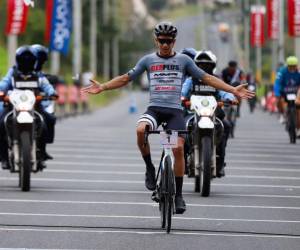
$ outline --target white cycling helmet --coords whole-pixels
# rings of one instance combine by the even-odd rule
[[[206,50],[201,51],[197,52],[196,56],[195,56],[194,60],[196,64],[201,63],[211,63],[215,65],[215,67],[217,63],[217,59],[216,55],[211,52],[212,51]]]
[[[203,50],[198,52],[197,53],[194,59],[194,61],[201,69],[210,74],[215,74],[216,72],[217,58],[211,51],[207,51]]]

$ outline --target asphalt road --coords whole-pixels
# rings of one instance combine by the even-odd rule
[[[157,205],[150,200],[150,193],[144,188],[144,165],[136,147],[135,124],[139,116],[144,110],[148,98],[147,93],[137,93],[138,113],[128,114],[129,99],[126,95],[118,101],[89,115],[65,120],[57,124],[56,142],[48,149],[55,158],[44,172],[33,176],[31,191],[27,193],[21,192],[17,187],[17,176],[0,170],[0,248],[63,249],[218,249],[226,250],[241,249],[286,249],[299,249],[300,239],[300,145],[289,145],[287,134],[274,116],[258,111],[252,115],[248,115],[248,106],[244,103],[235,138],[230,140],[228,147],[226,178],[213,180],[211,196],[205,199],[193,192],[193,180],[185,177],[184,194],[188,208],[183,216],[175,216],[172,233],[168,236],[160,227],[160,219]],[[152,136],[153,156],[157,164],[160,152],[159,141]]]

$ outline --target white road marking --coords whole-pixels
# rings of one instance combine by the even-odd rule
[[[67,178],[69,179],[61,178],[32,178],[33,181],[50,182],[65,182],[86,183],[109,183],[130,184],[144,184],[144,181],[124,180],[99,180],[81,179]],[[250,187],[277,188],[296,189],[300,189],[300,186],[294,185],[273,185],[253,184],[239,184],[219,183],[212,183],[212,186],[219,186],[240,187]],[[15,177],[0,177],[0,180],[7,181],[16,181],[19,179]],[[194,183],[188,182],[183,183],[186,185],[194,185]]]
[[[49,170],[45,170],[45,172],[52,173],[56,173],[77,174],[89,174],[110,175],[144,175],[144,172],[126,171],[105,171],[99,170],[101,171],[93,170],[81,170],[61,169],[47,169]],[[254,179],[270,179],[289,180],[300,180],[300,177],[288,176],[269,176],[249,175],[237,175],[229,174],[225,176],[227,177],[225,178],[233,178]]]
[[[80,233],[105,234],[103,233],[110,234],[124,234],[147,235],[157,235],[159,234],[164,235],[167,233],[163,230],[159,231],[154,231],[122,230],[84,230],[68,228],[69,229],[52,229],[36,228],[38,229],[30,228],[12,228],[4,227],[0,229],[0,231],[21,232],[38,232],[61,233]],[[287,235],[255,234],[250,234],[228,233],[215,233],[193,232],[187,232],[171,231],[170,234],[173,235],[201,236],[229,237],[234,237],[267,238],[291,239],[299,239],[300,236]],[[0,248],[0,250],[22,250],[19,248]],[[39,250],[35,249],[25,248],[28,250]],[[46,250],[52,250],[50,249],[43,249]]]
[[[98,215],[88,214],[59,214],[37,213],[15,213],[11,212],[11,213],[0,212],[0,216],[31,216],[38,217],[36,216],[43,217],[71,217],[76,218],[80,217],[85,218],[103,218],[112,219],[110,218],[117,219],[154,219],[156,220],[161,218],[158,216],[148,216],[116,215],[102,215],[96,214]],[[173,219],[175,220],[208,221],[220,221],[241,222],[252,222],[273,223],[291,223],[296,224],[300,223],[300,221],[296,220],[275,220],[253,219],[247,219],[225,218],[218,218],[196,217],[180,217],[174,216]]]
[[[142,191],[122,190],[98,190],[90,189],[86,190],[80,189],[61,189],[35,188],[33,187],[34,191],[41,192],[61,192],[66,193],[64,192],[85,193],[106,193],[127,194],[146,194],[150,195],[152,193],[149,191]],[[217,194],[213,193],[211,196],[232,197],[250,197],[269,198],[273,198],[294,199],[300,199],[300,196],[294,195],[277,195],[257,194],[230,194],[232,193],[226,194]],[[199,197],[199,193],[185,192],[182,193],[185,195],[190,195]],[[10,188],[9,187],[1,188],[0,186],[0,190],[4,191],[7,190],[14,190],[18,189],[17,187],[13,188],[14,187]]]
[[[0,199],[0,202],[22,203],[50,203],[65,204],[69,204],[86,205],[84,204],[95,205],[99,204],[106,205],[124,205],[143,206],[147,206],[156,207],[159,205],[153,202],[135,202],[137,201],[130,202],[108,201],[77,201],[49,200],[41,200],[19,199]],[[295,207],[273,206],[258,206],[250,205],[252,206],[242,205],[236,205],[214,204],[202,204],[188,203],[186,204],[190,207],[203,207],[224,208],[240,208],[261,209],[272,209],[293,210],[300,210],[300,207]]]
[[[100,167],[104,166],[115,167],[129,167],[131,168],[136,167],[141,169],[145,169],[144,163],[143,163],[141,159],[141,163],[137,163],[111,162],[105,162],[107,163],[99,162],[80,162],[64,161],[60,161],[54,160],[56,161],[49,162],[48,165],[51,166],[62,165],[73,166],[95,166]],[[276,163],[272,161],[267,162],[265,161],[256,161],[255,163],[267,164],[274,165],[282,165],[282,168],[256,167],[237,167],[231,166],[231,164],[238,163],[246,163],[249,161],[237,161],[231,160],[229,161],[228,162],[228,169],[246,170],[265,171],[269,171],[290,172],[300,172],[300,168],[285,168],[287,164],[283,162],[276,162]],[[298,161],[294,163],[288,163],[288,165],[294,165],[299,166],[299,165]]]

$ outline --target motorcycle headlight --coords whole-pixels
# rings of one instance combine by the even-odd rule
[[[22,102],[26,102],[28,99],[27,95],[23,94],[20,96],[20,99]]]
[[[201,102],[201,104],[204,108],[205,107],[209,106],[209,101],[207,99],[203,99]]]

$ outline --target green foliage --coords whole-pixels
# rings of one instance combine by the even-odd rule
[[[0,46],[0,76],[1,78],[5,75],[7,71],[8,59],[7,51],[3,48],[5,47]]]

